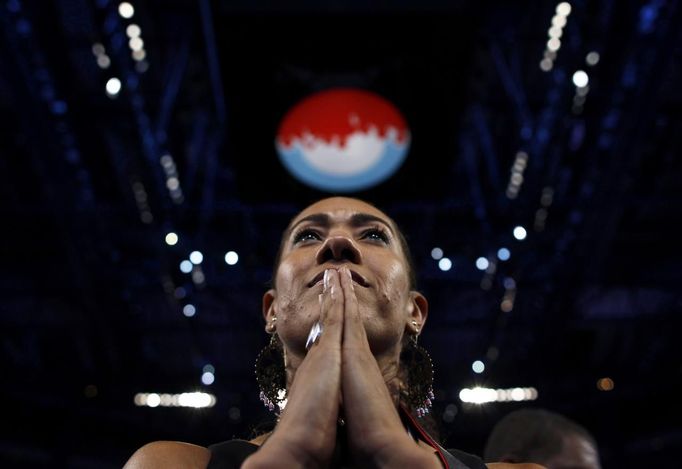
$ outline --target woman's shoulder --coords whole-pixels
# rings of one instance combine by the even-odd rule
[[[147,444],[138,449],[125,464],[124,469],[138,469],[167,468],[171,469],[176,468],[206,468],[211,458],[211,453],[209,449],[204,447],[188,443],[173,441],[155,441]]]

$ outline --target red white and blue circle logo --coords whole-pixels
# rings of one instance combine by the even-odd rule
[[[400,167],[407,154],[410,141],[410,133],[404,118],[393,104],[376,94],[363,90],[347,88],[338,88],[315,93],[296,104],[283,118],[276,137],[276,145],[281,161],[290,173],[303,183],[321,190],[337,192],[349,192],[369,188],[387,179]]]

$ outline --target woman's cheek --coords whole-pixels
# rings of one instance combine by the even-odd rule
[[[394,307],[400,304],[404,301],[405,296],[408,292],[408,283],[405,270],[400,263],[396,263],[388,269],[384,284],[380,284],[380,289],[379,300],[382,305],[391,305]]]

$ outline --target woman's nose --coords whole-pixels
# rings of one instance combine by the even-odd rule
[[[322,264],[329,261],[347,261],[356,264],[361,263],[362,256],[359,250],[351,238],[344,236],[332,236],[327,238],[317,253],[316,259],[319,264]]]

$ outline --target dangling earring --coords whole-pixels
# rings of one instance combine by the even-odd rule
[[[260,389],[260,399],[269,410],[279,414],[286,400],[286,376],[284,362],[283,347],[275,331],[275,324],[276,318],[273,318],[272,323],[268,325],[268,330],[273,332],[269,344],[260,351],[255,363],[255,369],[256,379]]]
[[[419,329],[416,321],[411,321],[416,331],[409,339],[401,354],[401,362],[404,363],[407,374],[407,387],[403,391],[403,398],[410,408],[416,412],[418,417],[422,417],[429,413],[434,397],[432,385],[433,385],[433,366],[431,358],[426,350],[417,344]]]

